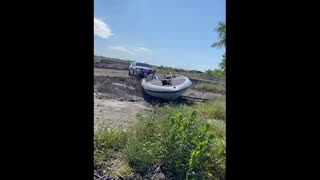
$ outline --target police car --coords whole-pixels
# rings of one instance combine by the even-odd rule
[[[142,62],[137,62],[135,61],[130,64],[128,72],[129,76],[146,76],[150,74],[153,69],[153,68],[150,64]]]

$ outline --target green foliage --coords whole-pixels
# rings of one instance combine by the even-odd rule
[[[213,70],[209,70],[205,71],[202,75],[201,73],[201,76],[207,79],[219,80],[223,80],[227,79],[225,77],[225,72],[223,70],[219,69],[215,69]]]
[[[223,22],[219,22],[218,27],[214,29],[214,31],[218,32],[219,38],[220,40],[219,41],[212,44],[212,47],[215,47],[220,48],[225,47],[226,43],[226,24]]]
[[[219,41],[212,44],[212,47],[220,48],[224,47],[225,49],[226,45],[226,24],[223,22],[219,22],[219,23],[218,27],[213,30],[217,32],[218,32],[219,37]],[[224,54],[223,57],[222,62],[219,63],[219,66],[221,70],[225,72],[226,70],[226,54]]]
[[[134,173],[133,169],[129,166],[129,164],[124,161],[121,161],[121,160],[114,165],[116,166],[112,168],[112,172],[109,174],[111,174],[115,177],[117,177],[119,173],[120,174],[127,179],[134,179],[135,174]],[[119,179],[118,177],[117,179]]]
[[[203,144],[203,137],[205,137],[208,132],[203,126],[209,126],[209,124],[202,124],[206,121],[196,121],[196,113],[194,110],[190,116],[183,116],[182,112],[177,114],[177,115],[170,118],[171,122],[170,126],[169,131],[165,140],[164,145],[166,148],[165,157],[163,160],[163,164],[164,170],[168,176],[177,179],[185,179],[189,173],[200,175],[201,169],[196,169],[195,167],[196,165],[201,166],[201,160],[199,160],[198,155],[202,154],[201,150],[202,146],[207,144]],[[213,140],[214,136],[210,136],[208,140],[211,141]]]
[[[208,102],[210,103],[205,103],[197,105],[197,110],[201,113],[204,118],[209,119],[214,119],[221,120],[225,121],[226,119],[226,112],[225,114],[226,109],[225,98],[221,98],[214,101]]]
[[[219,63],[220,70],[221,69],[225,74],[226,70],[226,55],[224,52],[223,57],[222,61]]]
[[[210,91],[210,92],[222,94],[224,95],[226,93],[225,86],[218,85],[206,83],[199,83],[194,85],[194,89],[201,91],[206,91],[206,92]]]
[[[95,133],[94,143],[96,148],[99,149],[112,149],[117,150],[121,149],[124,145],[122,145],[126,142],[127,138],[127,134],[122,131],[115,130],[104,126],[102,126],[98,128]]]
[[[160,163],[159,155],[161,155],[163,150],[159,143],[160,138],[161,140],[161,127],[156,128],[155,123],[156,122],[143,120],[132,130],[133,134],[127,144],[125,151],[126,156],[130,165],[134,168],[136,172],[142,175],[145,175],[150,172],[153,165]]]
[[[148,112],[138,114],[139,122],[134,131],[134,135],[129,140],[126,152],[129,164],[139,173],[150,173],[152,165],[161,164],[164,174],[172,179],[193,179],[196,177],[203,179],[208,179],[224,177],[224,168],[225,158],[220,152],[224,147],[219,144],[225,137],[225,129],[224,122],[215,120],[208,121],[204,120],[202,115],[197,113],[203,107],[173,106],[169,106],[158,109],[153,113]],[[215,163],[214,167],[209,163]]]
[[[105,126],[100,126],[95,130],[94,141],[94,149],[95,165],[100,165],[104,166],[107,160],[115,157],[118,151],[125,147],[124,146],[128,138],[128,133],[124,133],[121,131],[114,130],[109,128]]]
[[[127,179],[133,179],[135,175],[133,169],[129,165],[127,161],[123,157],[122,150],[124,149],[127,142],[129,135],[130,137],[130,132],[126,131],[120,131],[112,129],[107,126],[102,125],[95,128],[94,141],[94,161],[95,169],[102,169],[115,178],[120,174]]]
[[[133,128],[125,132],[112,130],[105,128],[97,130],[95,134],[95,163],[102,164],[103,160],[96,161],[102,156],[96,156],[97,151],[103,152],[104,156],[104,162],[108,158],[117,153],[121,153],[125,163],[121,165],[122,173],[127,175],[128,177],[132,177],[132,171],[137,174],[147,177],[153,172],[155,166],[160,165],[163,173],[170,179],[184,180],[197,179],[225,179],[225,121],[225,112],[224,103],[225,99],[221,98],[209,103],[205,103],[192,106],[183,106],[171,105],[155,108],[154,112],[146,112],[138,113],[137,117],[139,121]]]

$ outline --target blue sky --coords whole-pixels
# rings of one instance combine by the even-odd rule
[[[219,21],[225,22],[225,0],[127,0],[95,0],[94,11],[95,21],[94,50],[95,55],[111,57],[129,60],[134,60],[147,62],[151,64],[168,66],[193,70],[205,70],[217,68],[225,49],[220,49],[212,48],[211,44],[218,41],[218,34],[212,30],[217,26]]]

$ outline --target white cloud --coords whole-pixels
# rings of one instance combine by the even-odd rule
[[[121,46],[111,46],[110,48],[113,50],[124,52],[130,54],[134,54],[132,51],[125,47]]]
[[[98,19],[94,17],[94,34],[102,38],[106,39],[110,36],[113,35],[111,31],[111,28],[105,23],[101,20]]]
[[[123,46],[111,46],[110,49],[123,52],[130,54],[139,54],[143,53],[150,52],[150,49],[142,47],[132,48],[127,48]]]
[[[141,47],[134,48],[134,51],[139,52],[147,52],[151,51],[147,48],[142,47]]]

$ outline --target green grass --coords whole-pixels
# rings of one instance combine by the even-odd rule
[[[180,105],[169,105],[162,107],[158,107],[152,112],[144,112],[138,113],[137,117],[139,121],[133,128],[126,131],[118,131],[105,128],[98,128],[95,132],[95,162],[96,166],[101,166],[106,169],[110,168],[108,164],[111,160],[117,158],[122,160],[110,174],[115,174],[116,169],[121,169],[117,172],[128,179],[132,179],[138,175],[148,177],[154,171],[154,167],[161,164],[161,170],[169,179],[225,179],[225,98],[220,98],[216,100],[208,103],[191,106]]]
[[[203,104],[196,105],[196,107],[197,111],[201,114],[203,118],[210,119],[220,120],[225,121],[226,119],[226,110],[225,97],[221,97],[214,101],[213,101]]]
[[[94,140],[94,161],[95,169],[102,169],[106,171],[110,175],[115,178],[118,178],[120,175],[129,179],[134,179],[135,174],[134,170],[130,166],[124,157],[122,151],[125,147],[130,135],[131,134],[123,130],[121,131],[112,129],[105,126],[100,126],[95,129]]]
[[[104,166],[108,160],[112,159],[117,158],[117,153],[121,150],[119,149],[123,149],[126,142],[128,138],[128,134],[126,133],[122,133],[122,131],[119,131],[108,128],[106,126],[102,126],[95,129],[94,140],[94,146],[95,164],[100,166]]]
[[[206,83],[197,83],[199,84],[195,84],[194,89],[202,91],[217,93],[225,95],[226,93],[225,86],[218,85]]]

